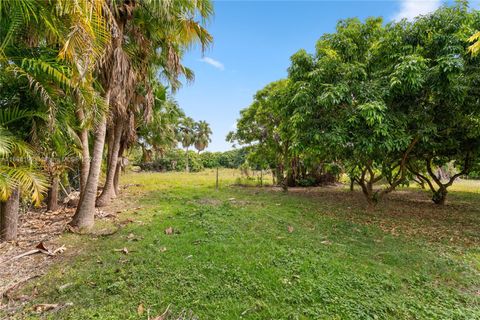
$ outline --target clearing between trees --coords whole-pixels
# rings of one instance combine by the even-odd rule
[[[443,208],[432,203],[428,193],[417,189],[403,189],[389,196],[388,200],[373,209],[368,209],[360,190],[351,192],[344,186],[313,188],[291,188],[287,194],[273,187],[240,187],[234,185],[239,172],[234,170],[220,170],[220,190],[215,190],[215,171],[195,173],[129,173],[122,178],[122,197],[116,201],[116,206],[105,209],[104,216],[111,214],[111,219],[100,220],[90,235],[65,233],[54,241],[55,247],[65,245],[65,254],[49,257],[52,266],[45,269],[46,273],[10,291],[3,300],[0,317],[16,319],[317,319],[323,318],[348,319],[354,318],[405,319],[474,319],[480,317],[480,202],[478,181],[461,181],[453,186],[449,201]]]

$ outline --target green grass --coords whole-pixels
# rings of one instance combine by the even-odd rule
[[[287,194],[267,188],[245,188],[228,186],[237,178],[232,171],[221,171],[221,190],[214,190],[215,179],[212,172],[193,174],[128,174],[121,182],[141,184],[127,189],[124,201],[137,201],[141,209],[122,215],[136,220],[111,237],[75,236],[73,242],[81,252],[77,256],[55,267],[35,283],[39,296],[29,304],[73,302],[72,306],[53,314],[36,315],[28,305],[19,317],[35,319],[42,316],[53,319],[145,319],[159,315],[169,306],[170,318],[177,319],[181,313],[202,319],[480,319],[480,214],[480,195],[462,185],[462,192],[452,192],[450,202],[445,208],[437,208],[428,201],[428,194],[421,191],[401,191],[372,211],[368,211],[359,192],[351,193],[340,188],[322,188],[308,191],[293,190]],[[178,233],[166,235],[163,230],[172,226]],[[114,250],[124,246],[129,250],[128,256]],[[136,312],[140,303],[145,307],[143,315]],[[31,285],[23,290],[27,294],[34,289]],[[62,291],[59,287],[67,283],[72,284]]]

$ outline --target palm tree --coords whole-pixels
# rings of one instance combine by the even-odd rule
[[[142,121],[149,121],[153,104],[153,89],[151,83],[155,82],[159,74],[170,83],[171,87],[175,89],[179,87],[178,76],[183,75],[189,80],[193,79],[193,73],[180,63],[184,51],[194,43],[199,43],[204,47],[212,41],[211,35],[194,19],[198,16],[205,20],[212,12],[212,6],[210,0],[185,0],[169,2],[159,2],[151,0],[140,4],[132,1],[120,2],[119,11],[124,13],[120,19],[116,19],[122,34],[129,40],[119,44],[117,58],[121,57],[121,72],[115,72],[116,81],[118,85],[111,89],[113,99],[110,103],[111,120],[107,132],[107,140],[109,147],[107,162],[107,174],[105,184],[101,194],[96,202],[96,206],[106,206],[116,195],[115,180],[118,180],[118,160],[122,155],[124,150],[135,143],[137,124]],[[126,18],[133,12],[131,22]]]
[[[179,136],[179,140],[184,148],[185,148],[186,162],[186,172],[189,172],[189,162],[188,151],[189,147],[193,145],[195,141],[195,130],[194,132],[195,123],[193,119],[189,117],[185,117],[180,123],[180,125],[178,131]]]
[[[76,115],[74,128],[77,132],[82,150],[82,166],[80,180],[81,198],[71,225],[89,228],[93,223],[93,217],[106,133],[108,132],[107,178],[99,203],[106,202],[115,194],[118,178],[118,159],[136,138],[136,131],[141,122],[150,120],[153,101],[152,81],[159,75],[168,81],[173,89],[179,86],[178,78],[182,75],[191,80],[194,74],[180,63],[183,53],[194,43],[200,43],[203,49],[213,39],[203,27],[204,22],[212,13],[211,0],[187,0],[169,1],[147,0],[140,1],[122,0],[95,0],[81,1],[59,0],[12,0],[0,2],[0,73],[26,82],[31,91],[48,110],[48,130],[55,132],[58,111],[63,108],[62,101],[73,101]],[[91,132],[95,138],[92,144],[88,140]],[[54,150],[53,146],[47,146],[48,153]],[[16,140],[22,141],[24,136]]]
[[[167,150],[174,148],[178,144],[177,129],[180,119],[185,116],[185,115],[176,102],[171,98],[166,96],[165,88],[159,84],[158,84],[155,90],[155,101],[150,122],[142,122],[138,130],[138,142],[141,147],[144,154],[142,158],[147,159],[147,149],[150,148],[162,158]]]
[[[35,140],[33,143],[37,146],[37,150],[44,172],[48,175],[49,185],[46,202],[47,206],[47,210],[54,211],[58,209],[58,197],[61,177],[64,177],[79,164],[76,160],[81,153],[82,143],[75,129],[75,113],[73,105],[70,102],[68,107],[64,107],[61,111],[57,112],[56,123],[55,127],[51,130],[45,130],[44,126],[36,125]]]
[[[62,0],[43,1],[39,0],[13,0],[0,2],[0,67],[4,73],[8,73],[13,77],[27,80],[33,93],[49,108],[49,119],[53,124],[54,114],[67,92],[75,94],[80,102],[91,104],[98,103],[96,92],[93,88],[93,80],[92,73],[95,68],[95,61],[101,60],[106,45],[110,40],[108,19],[105,15],[106,0],[77,1],[73,2]]]
[[[97,61],[101,61],[106,46],[110,41],[111,20],[106,9],[106,0],[77,1],[55,0],[47,1],[33,0],[0,1],[0,72],[4,77],[28,83],[22,87],[48,108],[47,116],[48,130],[54,130],[57,110],[62,107],[62,101],[74,96],[80,111],[93,117],[78,120],[83,121],[88,120],[93,122],[97,114],[101,114],[105,106],[94,87],[93,71],[97,69]],[[12,184],[4,190],[14,190],[18,183],[13,179],[4,179],[5,183]],[[8,166],[22,167],[14,160]],[[23,141],[23,137],[14,136],[15,141]],[[88,141],[81,147],[88,149]],[[31,156],[36,153],[33,149]],[[23,106],[28,109],[28,105]]]
[[[210,136],[212,133],[208,123],[205,121],[199,121],[195,126],[195,140],[194,144],[199,153],[205,149],[211,141]]]
[[[26,143],[12,134],[8,127],[26,119],[34,117],[36,115],[26,110],[22,110],[17,107],[16,108],[0,109],[0,240],[12,240],[16,239],[18,222],[19,202],[21,195],[32,200],[38,206],[41,202],[43,193],[47,187],[46,179],[35,166],[33,159],[34,150]]]

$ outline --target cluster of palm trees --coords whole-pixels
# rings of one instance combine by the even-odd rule
[[[72,173],[78,167],[80,199],[70,226],[80,229],[89,229],[94,223],[95,206],[107,205],[118,193],[118,178],[122,156],[137,140],[139,130],[155,118],[157,99],[163,100],[162,105],[168,105],[167,95],[158,93],[178,89],[182,77],[192,81],[193,72],[181,64],[183,53],[195,43],[205,48],[213,39],[203,25],[214,11],[210,0],[10,0],[0,2],[0,235],[3,240],[15,239],[20,199],[29,200],[40,206],[46,194],[49,209],[55,209],[59,186],[73,185]],[[102,164],[106,164],[105,181],[101,194],[97,196]]]
[[[186,117],[181,121],[178,133],[179,140],[185,150],[186,162],[186,171],[189,172],[189,161],[188,154],[189,148],[193,145],[198,152],[199,153],[205,149],[211,141],[210,136],[212,132],[209,125],[206,121],[202,121],[196,122],[190,117]]]
[[[192,118],[187,116],[174,99],[170,97],[165,98],[165,92],[159,89],[155,94],[154,103],[151,120],[142,124],[137,132],[138,134],[138,144],[142,152],[142,162],[147,163],[152,161],[154,157],[163,159],[167,152],[176,149],[180,143],[186,150],[186,167],[188,172],[188,149],[193,145],[199,153],[207,148],[211,140],[212,131],[209,124],[205,121],[195,122]]]

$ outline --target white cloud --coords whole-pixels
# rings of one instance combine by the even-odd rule
[[[225,68],[223,64],[221,62],[209,57],[203,57],[203,58],[199,60],[201,61],[211,65],[216,68],[223,71]]]
[[[394,20],[398,21],[404,18],[411,20],[420,15],[424,15],[430,13],[434,11],[442,5],[442,0],[401,0],[401,7],[399,12],[394,16]]]

